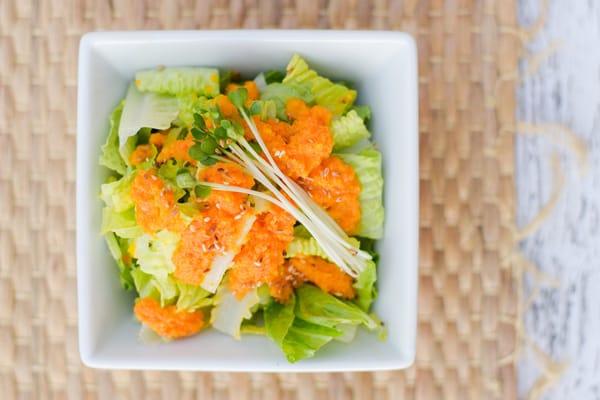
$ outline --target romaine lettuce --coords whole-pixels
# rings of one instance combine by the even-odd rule
[[[179,235],[167,230],[161,230],[153,236],[145,234],[137,238],[135,242],[135,247],[134,256],[137,260],[141,270],[146,273],[150,274],[159,279],[164,279],[175,270],[175,266],[172,260],[172,256],[179,240]]]
[[[121,117],[123,111],[124,103],[122,100],[117,107],[113,111],[110,118],[110,127],[107,139],[101,150],[101,154],[99,160],[100,165],[102,165],[122,175],[126,174],[127,165],[123,159],[119,150],[119,136],[118,134]]]
[[[345,115],[341,117],[333,119],[331,123],[331,130],[334,142],[334,151],[352,146],[362,140],[370,138],[370,133],[367,129],[362,119],[355,110],[351,110]]]
[[[283,84],[294,85],[308,89],[314,97],[316,104],[326,107],[335,115],[342,115],[352,106],[357,94],[355,90],[352,90],[340,84],[336,84],[325,78],[318,75],[315,71],[310,69],[308,65],[299,55],[295,54],[290,61],[287,67],[287,72],[286,76],[283,80]]]
[[[127,164],[129,153],[135,145],[135,141],[132,139],[141,128],[147,128],[164,129],[169,128],[179,113],[179,107],[178,100],[174,97],[161,95],[154,93],[143,93],[136,89],[135,85],[130,85],[126,98],[120,121],[118,132],[119,138],[119,147],[120,153]]]
[[[384,213],[383,202],[383,179],[381,169],[381,153],[372,147],[367,147],[357,154],[344,153],[337,154],[341,159],[352,166],[356,173],[361,186],[360,200],[361,212],[361,218],[357,234],[359,236],[375,239],[380,239],[383,234]]]
[[[291,258],[299,255],[308,256],[318,256],[331,261],[325,251],[321,247],[318,242],[313,236],[307,237],[296,236],[288,245],[286,252],[286,258]],[[359,247],[359,240],[350,237],[348,243],[357,248]]]
[[[367,312],[377,295],[375,284],[377,278],[376,263],[370,260],[366,264],[366,268],[359,274],[356,281],[353,285],[356,291],[357,296],[354,301],[363,311]]]
[[[292,296],[285,305],[273,300],[264,307],[264,319],[267,336],[268,336],[277,344],[281,347],[284,339],[288,332],[295,318],[294,310],[295,306],[295,297],[293,294]]]
[[[179,292],[179,296],[176,303],[177,310],[194,311],[200,308],[206,307],[211,305],[213,301],[212,298],[208,298],[211,293],[198,286],[177,282],[177,287]]]
[[[334,338],[339,336],[343,333],[334,328],[324,326],[297,319],[295,319],[283,341],[281,347],[288,361],[292,363],[296,362],[300,360],[314,356],[315,352]]]
[[[216,96],[219,92],[219,70],[212,68],[190,67],[171,67],[167,68],[145,70],[137,72],[135,76],[135,82],[138,89],[143,92],[153,92],[161,94],[178,95],[189,93],[193,93],[206,96]]]
[[[290,98],[297,98],[302,100],[309,105],[315,101],[314,97],[308,87],[300,85],[280,83],[271,83],[264,88],[261,92],[261,99],[266,100],[272,100],[276,99],[281,100],[284,106]]]
[[[123,259],[123,250],[120,243],[118,238],[116,237],[114,233],[109,232],[104,235],[107,245],[111,254],[115,260],[119,269],[120,275],[120,282],[124,289],[128,290],[133,287],[133,279],[131,275],[131,271],[130,266],[126,265]]]
[[[210,322],[214,328],[239,340],[240,338],[240,328],[244,319],[251,319],[253,308],[258,305],[260,299],[257,293],[257,289],[250,291],[240,300],[228,289],[226,281],[222,283],[214,297],[214,302],[215,306],[212,310]]]
[[[371,330],[378,328],[377,322],[355,304],[341,300],[324,292],[320,288],[306,284],[299,287],[296,291],[297,300],[296,303],[296,317],[311,323],[333,328],[341,324],[362,325]]]
[[[134,173],[130,173],[117,180],[109,183],[101,184],[101,197],[105,204],[113,209],[117,212],[121,212],[133,207],[134,204],[130,194],[131,183],[135,175]]]
[[[151,297],[160,303],[162,307],[173,303],[178,294],[177,284],[171,275],[160,277],[144,272],[141,268],[134,268],[131,272],[136,289],[141,298],[147,297]]]
[[[143,233],[142,229],[137,224],[135,218],[135,212],[133,207],[125,211],[117,212],[112,207],[104,207],[102,217],[101,234],[105,234],[109,232],[113,232],[118,236],[122,238],[132,239],[141,236]]]

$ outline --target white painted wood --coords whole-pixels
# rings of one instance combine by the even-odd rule
[[[526,329],[543,350],[551,354],[554,360],[569,362],[570,366],[557,383],[545,392],[543,399],[600,399],[600,1],[596,0],[550,0],[545,27],[527,47],[535,54],[558,40],[559,47],[556,53],[543,62],[537,72],[524,80],[518,92],[518,120],[532,123],[559,123],[570,127],[585,142],[589,155],[588,175],[581,176],[573,153],[552,143],[545,137],[519,136],[516,151],[518,204],[517,219],[519,226],[523,226],[533,218],[550,197],[554,182],[550,160],[553,152],[558,151],[566,177],[565,187],[558,204],[540,230],[522,242],[521,247],[526,257],[534,262],[543,270],[560,279],[560,288],[544,287],[525,316]],[[540,372],[530,351],[519,364],[519,397],[525,397]],[[519,0],[519,17],[521,25],[530,26],[538,17],[542,0]],[[532,286],[530,280],[525,282],[525,296],[531,294]]]

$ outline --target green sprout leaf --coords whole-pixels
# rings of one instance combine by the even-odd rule
[[[203,151],[200,143],[197,143],[190,147],[188,153],[192,159],[200,161],[203,157],[204,159],[206,156],[205,152]]]
[[[194,187],[194,192],[197,198],[206,198],[211,192],[211,188],[207,186],[203,185],[196,185],[195,189]]]
[[[200,144],[201,149],[205,154],[209,155],[214,154],[215,151],[217,147],[217,143],[214,138],[210,136],[206,136],[206,137]]]
[[[216,164],[217,160],[214,158],[210,156],[206,155],[199,160],[201,164],[202,164],[205,166],[211,166],[215,164]]]
[[[213,133],[213,136],[219,140],[228,138],[227,131],[223,126],[223,123],[222,125],[222,126],[215,129]],[[221,122],[229,122],[225,120]],[[230,124],[227,125],[231,126]]]
[[[233,91],[228,94],[228,97],[233,104],[239,109],[243,108],[245,103],[248,96],[248,92],[246,88],[241,87]]]
[[[196,127],[202,130],[205,130],[206,128],[205,122],[203,117],[200,114],[196,113],[194,115],[194,119],[195,125]]]
[[[191,132],[192,132],[193,137],[197,140],[201,140],[205,138],[207,134],[207,132],[203,130],[196,128],[192,128]]]

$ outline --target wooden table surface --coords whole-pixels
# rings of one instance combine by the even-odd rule
[[[556,361],[555,367],[565,366],[565,370],[554,384],[542,393],[541,399],[600,399],[600,0],[549,0],[544,27],[527,45],[527,54],[538,54],[539,68],[535,68],[535,56],[522,64],[522,71],[533,68],[532,73],[525,76],[519,88],[517,118],[523,123],[542,124],[550,135],[519,135],[516,149],[518,206],[517,216],[519,226],[526,226],[552,197],[560,181],[551,161],[556,157],[565,181],[555,204],[541,228],[520,243],[524,255],[550,276],[558,279],[557,285],[541,284],[537,294],[531,274],[525,281],[525,298],[533,293],[532,302],[525,314],[526,330],[535,343]],[[525,352],[519,364],[519,393],[525,399],[541,372],[532,350]],[[531,27],[543,12],[544,0],[519,0],[520,25]],[[566,144],[577,141],[561,130],[560,125],[571,129],[587,152],[587,161]]]

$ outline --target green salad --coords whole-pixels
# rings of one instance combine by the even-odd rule
[[[280,348],[290,363],[314,356],[317,351],[331,341],[352,342],[359,327],[382,337],[383,325],[370,310],[376,297],[377,257],[373,244],[382,236],[384,219],[381,154],[370,140],[368,106],[354,104],[358,93],[346,83],[336,82],[318,74],[299,56],[294,54],[285,71],[266,71],[247,81],[235,72],[203,67],[164,67],[137,72],[124,97],[111,114],[109,134],[101,150],[100,164],[112,172],[100,189],[104,205],[101,232],[116,263],[123,288],[137,293],[133,313],[141,325],[142,339],[168,341],[202,334],[204,330],[215,329],[239,340],[245,335],[264,335]]]

